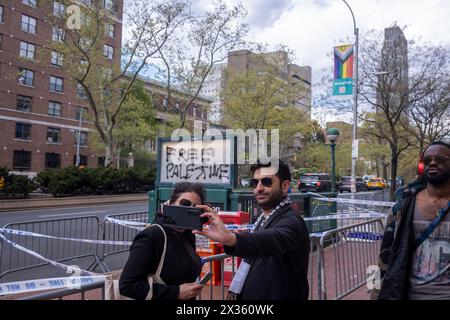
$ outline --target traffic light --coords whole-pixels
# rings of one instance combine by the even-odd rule
[[[0,176],[0,190],[4,190],[3,189],[5,186],[5,182],[3,176]]]

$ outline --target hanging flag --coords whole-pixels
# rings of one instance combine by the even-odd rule
[[[334,73],[333,92],[333,96],[338,97],[343,97],[345,98],[353,96],[353,76],[354,56],[353,45],[342,45],[334,48]]]

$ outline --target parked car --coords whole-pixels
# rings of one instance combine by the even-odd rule
[[[368,179],[375,178],[377,177],[374,175],[364,175],[362,179],[364,182],[364,183],[368,184],[366,183],[370,180]]]
[[[330,176],[326,173],[307,173],[302,175],[301,175],[298,181],[298,190],[301,192],[306,192],[310,191],[315,192],[331,192],[331,180]]]
[[[383,189],[386,188],[386,182],[384,179],[380,178],[373,178],[369,179],[369,180],[367,184],[369,190]]]
[[[338,186],[339,193],[340,192],[351,192],[351,176],[343,176]],[[356,177],[356,191],[358,192],[363,191],[367,191],[368,187],[361,177]]]

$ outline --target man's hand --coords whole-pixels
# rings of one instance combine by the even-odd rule
[[[232,231],[228,230],[218,215],[216,215],[211,207],[200,205],[195,206],[201,208],[207,211],[200,216],[203,217],[207,217],[210,223],[210,226],[208,230],[200,231],[194,230],[193,233],[203,235],[214,241],[216,241],[222,244],[230,247],[235,246],[236,242],[236,235]]]
[[[195,283],[184,283],[186,284],[181,284],[179,287],[179,292],[178,299],[181,300],[187,300],[192,299],[199,295],[204,285]]]

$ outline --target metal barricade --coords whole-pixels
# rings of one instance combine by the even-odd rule
[[[85,285],[81,285],[79,289],[64,289],[56,290],[48,292],[29,296],[18,299],[19,300],[49,300],[56,299],[61,300],[65,297],[71,296],[72,301],[74,299],[73,295],[79,295],[80,298],[75,300],[100,300],[98,299],[104,300],[105,293],[104,286],[104,280],[98,280],[93,283]],[[88,295],[88,299],[85,296]]]
[[[103,240],[126,241],[132,242],[134,238],[140,230],[132,228],[118,224],[109,222],[106,218],[112,218],[117,220],[126,221],[130,221],[147,223],[148,219],[148,214],[145,210],[145,212],[140,212],[126,213],[110,215],[106,216],[102,224],[103,228]],[[111,271],[108,265],[105,260],[106,257],[116,254],[121,253],[127,252],[130,248],[128,246],[118,245],[104,245],[102,248],[102,261],[108,271]]]
[[[367,281],[367,271],[369,266],[378,264],[378,256],[382,237],[384,229],[383,218],[380,218],[328,231],[323,234],[320,238],[320,244],[318,254],[318,300],[334,299],[339,300],[365,285]]]
[[[76,264],[87,270],[93,270],[98,266],[104,272],[99,255],[99,245],[97,244],[46,238],[42,237],[32,237],[5,233],[4,236],[9,240],[28,249],[36,252],[53,261]],[[100,224],[99,219],[95,216],[84,216],[80,217],[15,223],[7,224],[4,228],[30,232],[62,238],[90,239],[95,240],[100,238]],[[49,264],[35,257],[8,244],[3,243],[0,253],[0,278],[11,273],[29,269],[48,265]],[[85,262],[84,258],[92,257]],[[42,270],[43,274],[47,271]]]

